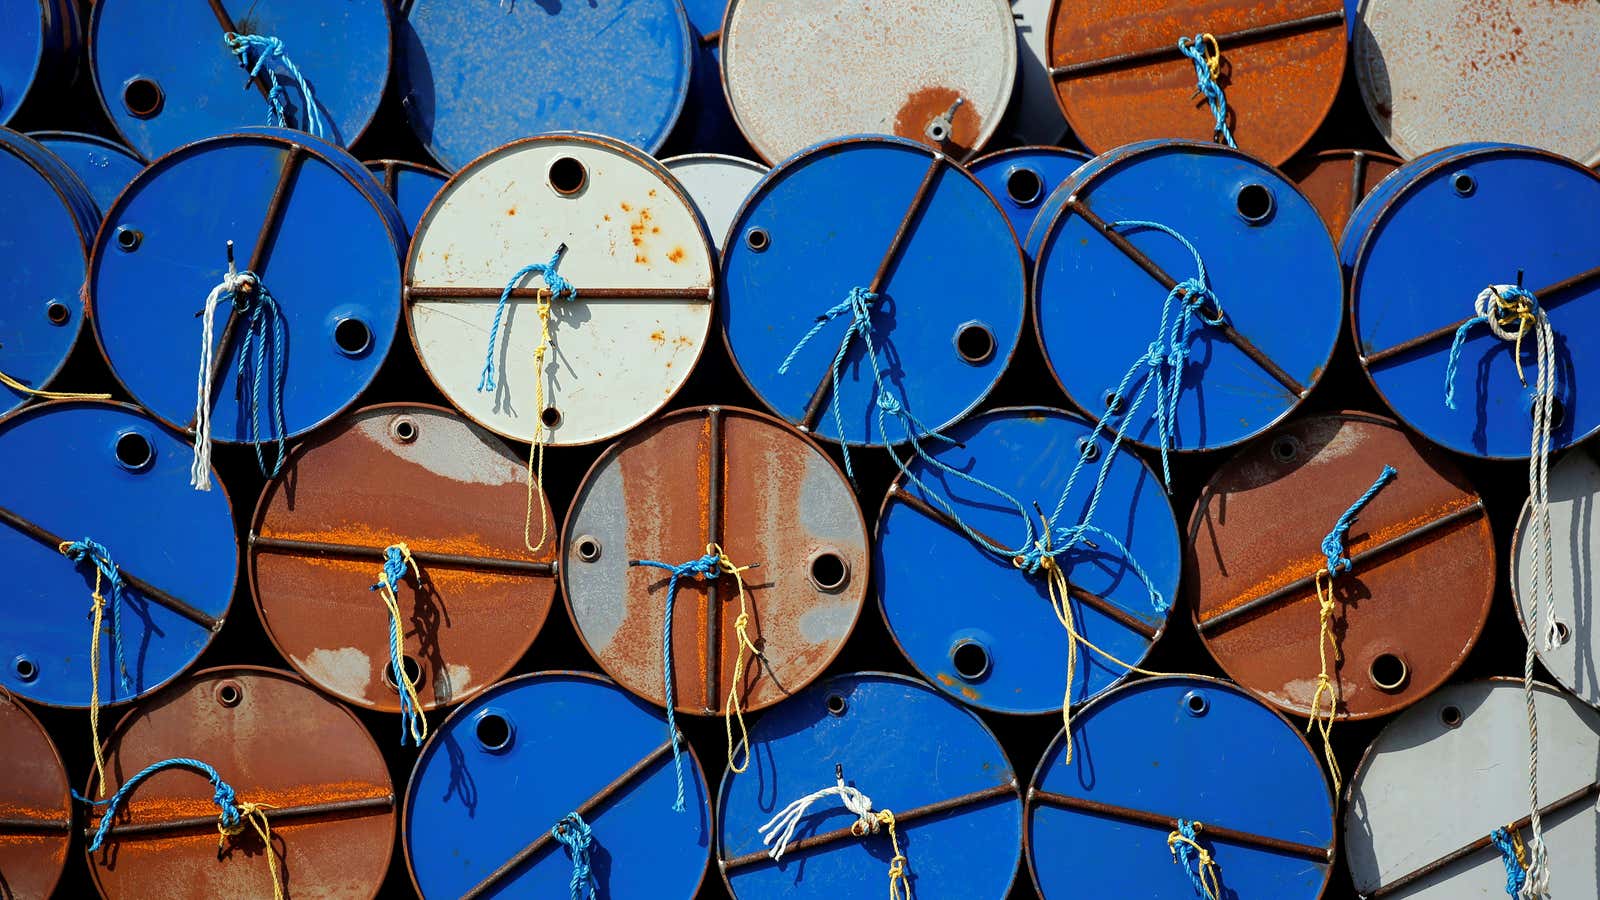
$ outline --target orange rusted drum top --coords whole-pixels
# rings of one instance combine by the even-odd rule
[[[69,847],[72,810],[68,776],[59,754],[42,725],[22,703],[0,689],[0,805],[0,896],[22,900],[52,896],[64,868]]]
[[[1363,150],[1337,149],[1310,154],[1302,154],[1283,165],[1283,171],[1303,192],[1322,216],[1336,244],[1341,240],[1347,222],[1361,200],[1381,181],[1401,165],[1403,160],[1389,154]]]

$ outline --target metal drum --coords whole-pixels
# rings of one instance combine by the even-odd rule
[[[1280,0],[1270,3],[1230,0],[1200,4],[1185,0],[1096,0],[1067,2],[1055,2],[1049,24],[1049,58],[1058,100],[1075,135],[1093,152],[1103,152],[1127,143],[1154,138],[1213,139],[1215,119],[1204,98],[1198,97],[1196,63],[1179,51],[1179,38],[1213,37],[1221,59],[1214,76],[1225,93],[1228,124],[1239,148],[1272,165],[1283,164],[1312,138],[1333,106],[1345,69],[1347,41],[1342,0]]]
[[[1045,576],[1024,574],[1011,559],[994,555],[968,539],[948,514],[933,504],[921,488],[897,478],[883,501],[874,548],[880,606],[893,638],[924,677],[953,698],[987,710],[1010,713],[1039,713],[1061,709],[1070,640],[1052,610]],[[1112,457],[1094,523],[1128,548],[1126,557],[1101,537],[1098,550],[1072,551],[1060,558],[1069,579],[1074,628],[1092,643],[1124,661],[1137,665],[1164,629],[1168,613],[1151,605],[1150,589],[1131,569],[1137,563],[1168,604],[1177,596],[1181,552],[1177,524],[1158,477],[1134,455],[1121,452]],[[947,431],[960,444],[930,444],[929,453],[945,465],[988,482],[1022,501],[1052,511],[1078,457],[1089,453],[1096,462],[1084,471],[1065,508],[1070,525],[1080,520],[1111,443],[1105,435],[1091,444],[1092,425],[1073,415],[1038,407],[1000,409],[971,418]],[[939,486],[966,524],[1000,547],[1019,546],[1025,526],[1015,511],[953,479],[943,479],[920,459],[909,465],[914,474]],[[1075,704],[1101,693],[1128,673],[1085,648],[1077,653],[1072,699]],[[958,593],[947,589],[954,582],[964,586]]]
[[[331,145],[289,130],[261,128],[199,141],[152,163],[111,209],[97,239],[89,286],[96,336],[114,374],[140,403],[166,423],[185,428],[194,424],[203,331],[200,316],[209,294],[228,272],[230,243],[238,269],[256,273],[280,310],[260,331],[233,305],[217,309],[208,365],[214,374],[211,429],[218,442],[288,440],[329,420],[350,404],[375,376],[394,338],[401,297],[401,257],[407,240],[397,211],[359,162]],[[248,363],[260,377],[240,379],[241,362]]]
[[[695,151],[716,151],[748,155],[753,155],[735,120],[723,86],[721,67],[721,27],[729,0],[684,0],[692,38],[696,46],[688,97],[674,132],[673,141]]]
[[[394,203],[406,225],[408,234],[415,231],[429,205],[448,179],[448,175],[440,170],[415,163],[398,160],[380,160],[365,163],[366,167],[380,180],[385,192]]]
[[[422,575],[408,571],[396,593],[402,615],[403,667],[426,709],[470,698],[504,676],[527,651],[555,599],[555,542],[536,553],[527,551],[523,533],[526,492],[522,459],[502,442],[445,408],[412,404],[386,404],[353,411],[297,448],[282,473],[266,487],[254,516],[249,544],[252,590],[267,634],[290,664],[317,687],[363,708],[395,713],[403,710],[391,662],[390,617],[372,586],[381,579],[386,547],[404,542]],[[549,532],[555,528],[546,504],[541,504]]]
[[[1398,157],[1364,150],[1328,150],[1312,154],[1302,154],[1284,165],[1283,170],[1317,208],[1335,242],[1340,241],[1347,222],[1361,201],[1374,187],[1403,163]]]
[[[710,153],[696,153],[665,159],[663,163],[690,196],[706,225],[715,249],[720,255],[724,240],[735,217],[750,193],[768,171],[767,166],[737,157]]]
[[[1090,158],[1087,153],[1050,146],[1025,146],[990,153],[972,162],[967,168],[994,196],[1009,219],[1019,240],[1026,238],[1044,201],[1062,181]]]
[[[1047,43],[1047,28],[1053,0],[1012,0],[1011,6],[1015,27],[1018,50],[1016,83],[1007,130],[1009,137],[1023,145],[1058,145],[1072,142],[1070,129],[1056,100],[1055,82],[1051,74]]]
[[[951,0],[913,7],[897,0],[730,0],[721,40],[723,78],[733,113],[750,144],[767,162],[775,164],[820,141],[856,134],[891,134],[917,141],[961,161],[981,150],[998,128],[1012,94],[1018,55],[1015,26],[1008,0]]]
[[[408,785],[401,839],[415,889],[424,897],[565,896],[574,884],[574,864],[551,830],[573,813],[591,828],[593,871],[600,897],[695,897],[705,874],[712,833],[708,788],[692,748],[683,744],[685,812],[673,812],[676,792],[671,741],[665,740],[662,717],[603,678],[580,672],[548,672],[511,678],[452,714],[423,750]]]
[[[682,6],[674,0],[636,0],[619,6],[555,0],[534,0],[493,8],[450,0],[415,0],[405,5],[400,30],[399,94],[413,131],[443,168],[454,172],[494,149],[526,136],[560,130],[603,133],[653,154],[670,134],[688,95],[694,44]],[[509,85],[521,96],[535,98],[527,102],[506,102]]]
[[[396,819],[395,792],[384,758],[357,717],[286,672],[249,665],[202,670],[124,717],[106,744],[107,796],[148,765],[172,758],[193,758],[210,765],[235,792],[238,803],[260,804],[270,826],[272,866],[265,857],[267,850],[252,827],[220,846],[214,787],[202,773],[189,768],[165,769],[134,785],[108,831],[101,849],[87,854],[96,888],[105,897],[273,897],[275,875],[294,897],[375,897],[388,871]],[[91,811],[87,830],[92,836],[101,813]]]
[[[91,134],[63,131],[38,131],[28,135],[62,160],[83,183],[98,208],[102,211],[109,210],[120,193],[144,168],[144,162],[120,144]]]
[[[1437,689],[1463,662],[1483,629],[1494,594],[1496,564],[1493,533],[1481,499],[1450,459],[1385,418],[1347,411],[1289,422],[1227,461],[1204,488],[1190,522],[1185,591],[1197,629],[1213,657],[1234,680],[1269,703],[1300,717],[1312,714],[1318,682],[1321,629],[1315,575],[1327,566],[1320,544],[1333,525],[1388,464],[1399,473],[1363,508],[1347,541],[1353,571],[1335,578],[1334,644],[1339,662],[1329,667],[1340,719],[1364,719],[1402,709]]]
[[[74,0],[0,0],[0,20],[8,26],[0,32],[0,125],[10,122],[24,101],[37,85],[51,85],[69,77],[76,62],[79,40],[78,3]]]
[[[703,349],[711,319],[715,263],[712,248],[689,195],[660,163],[613,139],[589,135],[552,135],[514,142],[474,162],[451,179],[416,230],[407,267],[408,326],[424,368],[452,404],[492,431],[523,442],[539,436],[550,445],[578,445],[609,439],[639,424],[666,404],[688,376]],[[577,296],[553,299],[548,331],[551,360],[542,372],[534,361],[543,329],[533,304],[548,285],[529,275],[510,291],[501,329],[498,302],[520,268],[555,258],[558,273],[575,287]],[[482,390],[486,352],[499,376],[495,388]]]
[[[1547,648],[1543,632],[1534,637],[1536,652],[1547,670],[1562,686],[1592,706],[1600,706],[1600,679],[1593,662],[1600,653],[1600,634],[1591,612],[1594,608],[1596,560],[1600,558],[1600,537],[1593,526],[1596,494],[1600,494],[1600,464],[1590,446],[1573,449],[1552,465],[1549,472],[1551,525],[1554,541],[1550,572],[1556,587],[1550,596],[1555,608],[1556,640]],[[1512,545],[1511,589],[1525,633],[1533,619],[1536,592],[1535,580],[1544,578],[1543,568],[1536,568],[1532,544],[1535,538],[1531,507],[1525,504]],[[1542,607],[1539,611],[1541,630],[1550,621]]]
[[[720,311],[728,347],[743,378],[769,407],[803,430],[851,444],[882,444],[886,440],[877,427],[878,393],[862,339],[852,339],[839,373],[839,396],[834,396],[832,368],[851,317],[839,316],[800,351],[794,349],[823,316],[860,288],[884,298],[872,308],[871,339],[877,353],[897,362],[885,372],[885,385],[900,394],[899,402],[930,429],[948,425],[970,412],[991,389],[1015,351],[1022,327],[1025,290],[1022,255],[1003,212],[978,181],[943,155],[899,138],[859,138],[819,145],[774,169],[751,196],[736,219],[724,255],[724,288]],[[952,288],[950,266],[959,260],[962,284],[981,286],[984,303],[975,305],[966,291]],[[783,375],[778,368],[792,352],[792,369]]]
[[[53,895],[66,863],[73,815],[67,770],[44,727],[22,703],[0,691],[0,756],[6,763],[0,774],[0,885],[4,885],[8,898],[45,898]]]
[[[1594,64],[1594,46],[1600,38],[1600,5],[1582,2],[1534,3],[1505,0],[1467,4],[1443,0],[1363,0],[1353,38],[1353,65],[1363,101],[1377,129],[1402,157],[1410,159],[1439,147],[1467,141],[1492,140],[1536,146],[1592,164],[1600,163],[1600,129],[1587,98],[1600,94],[1600,67]]]
[[[1075,716],[1072,762],[1064,762],[1064,742],[1059,735],[1042,758],[1028,793],[1027,842],[1030,870],[1044,898],[1078,897],[1090,879],[1104,896],[1189,900],[1199,893],[1173,845],[1181,822],[1194,823],[1195,840],[1215,861],[1222,897],[1268,897],[1280,900],[1321,898],[1335,859],[1334,802],[1315,756],[1299,731],[1282,716],[1226,682],[1195,676],[1166,676],[1128,684],[1094,700]]]
[[[1501,827],[1529,839],[1527,711],[1521,682],[1509,678],[1448,685],[1390,722],[1368,748],[1348,792],[1343,828],[1345,854],[1357,896],[1374,900],[1499,900],[1507,895],[1507,871],[1490,835]],[[1534,696],[1540,742],[1538,771],[1543,834],[1551,865],[1551,888],[1561,897],[1600,896],[1596,862],[1600,838],[1594,807],[1600,788],[1594,761],[1600,756],[1600,713],[1554,688],[1536,684]]]
[[[125,142],[145,159],[154,159],[188,143],[256,124],[285,125],[318,134],[341,146],[352,146],[375,116],[390,73],[393,38],[389,4],[380,0],[213,0],[208,7],[198,3],[165,4],[156,8],[139,0],[96,0],[89,21],[90,63],[103,109]],[[282,47],[247,48],[248,70],[224,36],[232,33],[279,40]],[[198,197],[232,189],[232,179],[222,177]],[[311,88],[306,97],[296,71]],[[279,120],[276,110],[281,102],[285,116]]]
[[[1318,380],[1333,351],[1342,318],[1343,284],[1325,225],[1310,202],[1278,172],[1236,150],[1195,142],[1146,142],[1105,154],[1078,169],[1046,201],[1026,244],[1034,258],[1033,305],[1046,360],[1059,383],[1078,406],[1093,415],[1123,416],[1154,372],[1163,384],[1181,373],[1169,446],[1177,450],[1211,449],[1235,444],[1267,429],[1295,408]],[[1180,311],[1163,320],[1164,298],[1181,280],[1198,277],[1195,255],[1173,236],[1139,222],[1152,222],[1171,229],[1192,245],[1222,312],[1222,325],[1209,324],[1215,309],[1209,302],[1182,324]],[[1128,437],[1150,445],[1161,442],[1162,430],[1154,412],[1160,396],[1134,411],[1126,425]],[[1153,341],[1167,342],[1174,327],[1191,329],[1177,372],[1169,355],[1158,369],[1145,364]],[[1129,376],[1126,397],[1117,388]]]
[[[1413,160],[1373,190],[1351,218],[1342,243],[1343,262],[1351,274],[1352,327],[1364,367],[1379,393],[1402,421],[1434,442],[1467,455],[1494,458],[1527,458],[1536,385],[1532,334],[1525,352],[1526,387],[1520,381],[1513,343],[1496,338],[1484,324],[1471,327],[1461,348],[1455,381],[1456,409],[1445,405],[1446,375],[1455,334],[1475,313],[1475,298],[1489,286],[1520,283],[1535,294],[1555,333],[1557,373],[1552,447],[1567,447],[1600,428],[1600,399],[1577,388],[1600,364],[1600,346],[1588,338],[1600,329],[1600,260],[1587,237],[1600,201],[1600,176],[1576,163],[1544,151],[1500,145],[1462,145]],[[1521,225],[1506,229],[1505,217],[1514,217]]]
[[[881,894],[894,851],[904,852],[903,869],[920,897],[1002,898],[1009,894],[1021,853],[1021,801],[1016,776],[997,738],[976,715],[911,678],[871,672],[831,677],[769,712],[751,729],[752,764],[746,773],[725,772],[718,798],[718,864],[732,894],[742,900],[783,897],[829,898]],[[792,801],[841,783],[864,794],[874,812],[892,812],[894,827],[851,828],[860,821],[835,795],[817,799],[800,818],[781,860],[774,861],[760,829]]]
[[[104,586],[106,629],[99,661],[100,704],[122,703],[151,693],[191,665],[221,627],[235,586],[238,553],[229,499],[213,475],[213,491],[200,493],[189,488],[191,453],[189,443],[128,404],[82,401],[55,401],[27,407],[0,420],[0,471],[14,473],[0,484],[0,563],[11,575],[0,620],[0,687],[44,705],[80,708],[90,706],[91,593],[97,581],[93,565],[69,561],[57,548],[63,542],[88,538],[104,546],[125,583],[120,602],[110,584]],[[120,620],[121,655],[111,627]]]

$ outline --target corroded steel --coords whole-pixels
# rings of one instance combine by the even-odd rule
[[[1283,165],[1283,172],[1293,180],[1322,216],[1335,242],[1340,240],[1346,224],[1355,208],[1371,189],[1402,164],[1400,159],[1389,154],[1363,150],[1327,150],[1318,153],[1301,155]]]
[[[41,898],[51,896],[64,868],[69,847],[72,810],[67,773],[59,754],[42,725],[19,701],[0,690],[0,783],[0,894],[8,898]]]

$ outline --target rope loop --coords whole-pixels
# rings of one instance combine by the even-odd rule
[[[830,796],[837,796],[848,811],[857,817],[850,827],[851,834],[860,838],[879,833],[886,826],[893,850],[889,871],[889,893],[891,900],[911,900],[912,896],[907,871],[907,860],[900,847],[895,816],[889,809],[874,811],[872,799],[855,787],[845,783],[841,766],[835,765],[836,781],[834,785],[819,790],[791,802],[757,830],[765,845],[771,845],[767,855],[775,861],[779,861],[788,847],[798,826],[814,803]]]
[[[317,137],[326,137],[322,116],[310,85],[300,70],[285,52],[283,40],[273,36],[229,32],[224,35],[225,42],[252,80],[265,71],[268,81],[269,125],[289,128],[286,93],[273,69],[266,67],[268,60],[275,60],[298,85],[305,104],[305,131]],[[250,58],[252,50],[256,53],[254,63]]]
[[[1199,843],[1199,835],[1203,828],[1202,822],[1179,819],[1177,829],[1168,834],[1167,843],[1174,862],[1182,865],[1190,879],[1197,897],[1207,900],[1219,900],[1221,892],[1217,865],[1209,851]]]
[[[405,746],[408,736],[414,745],[420,747],[428,735],[428,725],[416,681],[409,676],[404,665],[404,641],[402,616],[398,601],[398,588],[409,566],[419,586],[423,580],[422,574],[407,545],[402,542],[388,546],[384,552],[384,562],[377,581],[368,590],[377,591],[384,602],[389,618],[390,667],[400,700],[401,714],[401,746]]]
[[[637,560],[636,565],[663,569],[669,573],[669,581],[664,610],[662,638],[663,682],[667,724],[672,747],[676,780],[676,797],[672,810],[680,813],[686,810],[681,741],[675,722],[675,692],[673,686],[672,626],[675,603],[680,582],[682,578],[698,577],[704,580],[715,579],[720,573],[721,552],[713,552],[710,544],[705,554],[698,558],[676,565],[653,560]]]
[[[231,259],[226,274],[209,294],[201,313],[202,331],[195,420],[194,457],[191,468],[191,487],[204,491],[211,490],[212,402],[215,372],[212,362],[215,312],[220,302],[232,303],[237,321],[234,327],[243,329],[237,356],[237,391],[243,396],[248,384],[246,441],[254,446],[259,472],[268,479],[278,476],[287,455],[287,428],[284,410],[284,385],[286,378],[285,321],[279,304],[254,271],[237,271]],[[276,448],[272,465],[268,466],[262,447],[263,440],[275,440]],[[268,390],[264,405],[262,397],[263,379]]]
[[[1373,483],[1337,520],[1334,526],[1322,541],[1320,548],[1325,557],[1327,570],[1330,575],[1351,572],[1353,562],[1346,556],[1345,542],[1348,532],[1361,512],[1385,486],[1392,482],[1397,475],[1397,470],[1389,465],[1385,465]]]
[[[570,900],[579,900],[586,895],[591,900],[598,896],[598,883],[592,870],[590,857],[593,837],[591,828],[577,812],[571,812],[558,821],[551,829],[551,837],[565,847],[572,862],[572,873],[570,883]]]
[[[91,670],[90,724],[92,750],[96,771],[99,795],[104,796],[106,783],[103,750],[98,735],[100,700],[100,643],[107,600],[102,591],[103,585],[109,584],[111,620],[113,669],[118,673],[120,685],[124,691],[132,691],[132,683],[127,670],[124,652],[120,612],[123,602],[125,583],[119,568],[104,545],[86,537],[76,541],[63,541],[57,547],[59,553],[76,563],[88,561],[94,569],[95,581],[91,596],[91,635],[89,661]]]
[[[1491,843],[1500,851],[1506,875],[1505,891],[1510,898],[1518,898],[1526,885],[1527,879],[1527,866],[1526,851],[1517,830],[1508,825],[1494,830],[1490,836]]]
[[[1216,38],[1211,33],[1203,33],[1191,37],[1179,37],[1178,46],[1181,53],[1192,61],[1195,69],[1197,86],[1193,96],[1203,97],[1210,107],[1214,117],[1213,140],[1233,148],[1237,147],[1228,122],[1228,109],[1224,90],[1218,81],[1221,67],[1221,52]]]

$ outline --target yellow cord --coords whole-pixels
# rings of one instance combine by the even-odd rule
[[[99,713],[99,681],[100,643],[105,603],[102,593],[102,573],[97,565],[95,571],[95,584],[92,594],[92,627],[90,660],[91,672],[91,689],[90,720],[92,748],[99,787],[98,796],[103,798],[105,794],[105,775],[103,754],[98,735]],[[70,541],[58,543],[58,552],[66,555],[70,547]]]
[[[232,827],[225,826],[219,819],[218,825],[219,835],[219,853],[225,850],[229,839],[243,833],[246,821],[251,825],[262,841],[265,849],[273,882],[274,900],[285,900],[275,854],[272,844],[270,826],[265,813],[265,809],[273,808],[271,804],[240,801],[237,805],[241,814],[240,821]]]
[[[749,619],[746,588],[741,574],[753,566],[735,566],[720,546],[714,543],[707,546],[707,554],[717,554],[720,571],[733,576],[738,588],[740,611],[734,623],[738,646],[733,676],[724,710],[729,768],[736,773],[744,773],[749,766],[749,749],[748,736],[738,695],[743,681],[746,649],[754,657],[759,657],[760,651],[755,647],[748,634]],[[736,743],[733,736],[733,724],[736,719],[741,737]],[[740,748],[744,750],[744,762],[736,763],[736,757]]]
[[[1528,866],[1525,845],[1518,829],[1509,823],[1506,828],[1511,841],[1515,857],[1520,867],[1526,872]]]
[[[1521,351],[1522,339],[1531,326],[1537,326],[1537,318],[1531,304],[1525,299],[1520,297],[1510,302],[1491,288],[1494,294],[1498,323],[1503,330],[1509,330],[1508,325],[1515,323],[1518,327],[1515,337],[1514,359],[1520,382],[1525,388],[1527,385],[1521,359]]]
[[[411,736],[418,746],[427,738],[428,726],[422,704],[416,689],[416,683],[406,671],[404,665],[399,665],[397,675],[397,688],[405,693],[417,715],[408,724]],[[391,660],[404,660],[403,635],[403,621],[397,598],[388,585],[380,571],[378,590],[394,623],[391,633],[392,639]],[[400,551],[405,561],[410,567],[419,583],[422,577],[418,566],[406,544],[402,542],[391,545]]]
[[[1202,42],[1206,47],[1204,58],[1211,78],[1214,82],[1218,78],[1220,71],[1220,61],[1221,57],[1219,45],[1214,35],[1210,33],[1204,33],[1201,37]]]
[[[546,288],[540,288],[536,295],[536,310],[540,320],[541,334],[540,341],[534,352],[536,380],[535,411],[535,428],[530,447],[527,475],[527,507],[524,533],[525,545],[530,552],[539,552],[548,537],[549,526],[543,484],[544,446],[548,439],[544,422],[545,400],[545,357],[551,346],[550,323],[552,293]],[[531,539],[531,529],[536,493],[538,502],[541,533],[539,541],[535,544]]]
[[[1219,879],[1216,870],[1216,863],[1208,851],[1194,840],[1189,838],[1175,830],[1170,832],[1167,840],[1174,862],[1178,861],[1178,844],[1186,844],[1194,849],[1197,854],[1201,880],[1207,900],[1218,900],[1221,895]],[[1204,826],[1197,821],[1193,823],[1194,832],[1198,835]]]
[[[50,399],[111,400],[111,394],[103,393],[56,392],[32,388],[22,384],[4,373],[0,371],[0,384],[29,396]]]
[[[1331,733],[1340,700],[1338,689],[1330,678],[1327,651],[1331,647],[1335,664],[1341,662],[1342,658],[1332,628],[1332,616],[1335,608],[1334,577],[1325,567],[1316,573],[1315,583],[1319,606],[1319,638],[1318,642],[1320,669],[1307,727],[1307,734],[1315,727],[1321,732],[1325,759],[1329,768],[1335,795],[1341,790],[1341,774],[1331,743]],[[1325,713],[1323,713],[1323,699],[1325,693],[1329,697]]]
[[[892,811],[885,809],[872,813],[882,825],[887,826],[894,854],[891,860],[889,871],[889,900],[913,900],[906,869],[908,861],[902,852],[898,840],[895,817]],[[851,833],[858,837],[864,837],[868,832],[861,820],[851,824]]]

